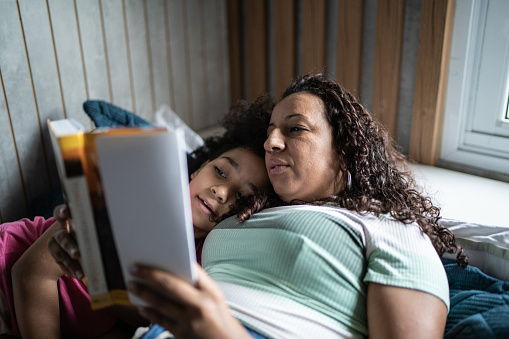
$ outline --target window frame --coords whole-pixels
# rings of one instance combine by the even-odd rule
[[[509,3],[504,0],[464,0],[456,2],[447,87],[441,148],[439,164],[444,167],[467,166],[486,176],[493,172],[509,177],[509,122],[503,118],[506,113],[509,94],[509,30],[509,18],[500,21],[501,13],[499,6],[509,7]],[[485,38],[485,32],[500,31],[501,24],[504,31],[495,39]],[[493,87],[498,90],[490,90],[487,86],[490,82],[498,84]],[[500,39],[504,37],[505,33],[504,45],[500,48]],[[489,48],[498,48],[494,54]],[[495,24],[493,20],[500,20]]]

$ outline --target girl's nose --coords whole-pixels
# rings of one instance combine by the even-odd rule
[[[228,190],[226,186],[222,185],[215,185],[217,186],[212,186],[211,189],[212,192],[220,203],[224,203],[227,202],[228,198]]]

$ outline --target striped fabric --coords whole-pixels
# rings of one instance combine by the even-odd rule
[[[430,293],[440,298],[449,307],[448,283],[443,266],[430,241],[415,225],[406,225],[384,216],[377,218],[371,215],[360,215],[340,208],[311,206],[289,206],[269,209],[255,215],[246,223],[238,224],[233,217],[221,223],[208,235],[204,246],[202,264],[206,271],[221,286],[234,315],[245,325],[268,337],[286,338],[313,337],[361,337],[367,334],[366,303],[367,282],[372,282],[415,289]]]

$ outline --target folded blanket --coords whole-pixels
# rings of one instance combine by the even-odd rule
[[[455,262],[444,259],[444,267],[448,276],[450,292],[450,301],[451,307],[448,315],[444,338],[509,338],[509,283],[492,277],[485,274],[477,268],[469,266],[462,270]]]
[[[99,100],[88,100],[83,103],[83,108],[85,112],[91,119],[94,123],[96,127],[132,126],[130,127],[139,126],[153,126],[151,123],[133,113],[112,104]]]

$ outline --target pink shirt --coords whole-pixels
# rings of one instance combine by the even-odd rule
[[[60,323],[62,335],[83,338],[95,338],[111,329],[118,319],[109,308],[93,311],[90,306],[90,300],[85,285],[80,281],[65,275],[58,280],[60,308]],[[15,316],[11,276],[11,270],[14,264],[30,245],[53,224],[54,218],[45,219],[41,217],[37,217],[32,221],[26,218],[15,222],[0,224],[0,288],[6,296],[11,316],[11,327],[12,335],[21,337]]]

